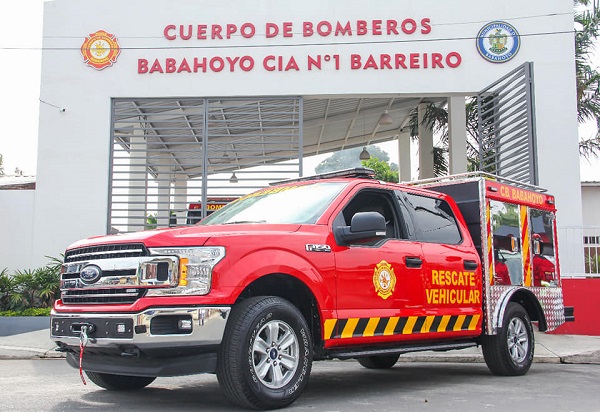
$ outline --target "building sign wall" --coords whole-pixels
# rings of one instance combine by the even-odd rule
[[[389,96],[426,98],[472,95],[528,60],[534,63],[536,115],[540,184],[555,194],[562,225],[581,225],[577,140],[576,99],[574,84],[573,5],[572,0],[506,0],[502,3],[467,0],[444,2],[437,0],[360,1],[288,0],[233,0],[225,2],[198,0],[105,0],[101,2],[58,0],[44,3],[44,31],[40,99],[66,109],[63,113],[48,105],[40,106],[37,181],[31,264],[44,264],[43,255],[57,256],[70,241],[104,232],[107,224],[108,166],[110,159],[111,98],[306,96],[313,98]],[[491,22],[506,22],[518,32],[519,45],[501,65],[483,57],[477,47],[477,35]],[[100,30],[113,34],[121,51],[111,65],[97,71],[85,64],[81,48],[86,38]],[[491,55],[500,56],[514,49],[509,31],[500,27],[491,27],[482,40]],[[114,48],[94,43],[83,48],[95,51],[100,59]],[[557,164],[573,166],[557,168]]]
[[[262,56],[254,56],[246,54],[225,54],[208,57],[189,54],[180,58],[169,57],[161,58],[148,57],[138,58],[137,70],[139,74],[165,74],[223,72],[250,72],[254,70],[262,70],[266,72],[285,71],[341,70],[345,68],[352,70],[392,70],[457,68],[462,63],[462,56],[458,51],[446,50],[439,52],[384,53],[374,54],[370,53],[320,54],[303,50],[290,55],[266,54]],[[321,42],[332,38],[346,42],[361,41],[366,36],[377,41],[407,42],[412,40],[414,34],[421,34],[426,39],[432,32],[431,18],[386,19],[333,21],[328,20],[295,22],[267,22],[263,24],[253,22],[214,24],[167,24],[162,31],[163,38],[171,42],[170,46],[177,48],[181,43],[195,51],[194,46],[198,46],[200,51],[206,44],[211,45],[218,41],[219,47],[226,48],[229,40],[260,39],[280,39],[284,41],[278,45],[285,48],[287,39],[301,38]]]

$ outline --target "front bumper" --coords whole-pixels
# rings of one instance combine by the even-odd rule
[[[88,371],[136,376],[170,376],[184,374],[207,372],[214,372],[217,349],[223,338],[225,327],[231,307],[215,307],[151,308],[139,313],[120,313],[116,314],[94,313],[58,313],[53,311],[51,315],[51,337],[64,351],[68,352],[67,359],[72,366],[78,367],[78,359],[81,329],[86,325],[88,339],[83,358],[83,369]]]

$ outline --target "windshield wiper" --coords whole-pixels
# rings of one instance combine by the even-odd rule
[[[243,221],[236,221],[223,223],[224,225],[237,224],[245,224],[262,223],[266,223],[266,220],[258,220],[254,221],[250,220],[247,220]]]

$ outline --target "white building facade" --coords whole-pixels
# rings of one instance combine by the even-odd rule
[[[40,104],[37,180],[30,227],[23,231],[14,245],[30,244],[28,257],[18,254],[8,240],[0,252],[6,267],[19,268],[40,266],[46,262],[45,256],[58,256],[69,243],[85,237],[106,234],[110,229],[111,162],[114,127],[112,108],[114,99],[186,98],[213,99],[269,97],[322,99],[351,98],[444,99],[450,103],[451,138],[455,145],[450,154],[451,172],[466,172],[464,117],[461,112],[465,100],[525,62],[533,62],[536,142],[538,184],[557,196],[559,227],[582,226],[582,214],[576,110],[573,17],[573,4],[571,0],[482,2],[471,0],[441,2],[436,0],[408,1],[271,1],[267,0],[214,2],[190,0],[102,1],[58,0],[45,3],[41,90],[40,99],[53,105]],[[306,148],[299,153],[312,154],[337,150],[324,144],[323,150]],[[402,148],[400,126],[395,136]],[[422,169],[429,167],[424,155]],[[492,36],[499,35],[494,47]],[[576,261],[573,271],[581,270]]]

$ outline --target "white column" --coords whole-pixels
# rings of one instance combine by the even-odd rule
[[[411,147],[410,132],[401,132],[398,136],[398,144],[399,174],[399,182],[410,181],[412,177],[411,172]]]
[[[188,188],[187,185],[187,175],[177,175],[174,185],[174,208],[177,220],[176,225],[183,225],[186,223],[188,202],[187,201]]]
[[[161,156],[159,159],[160,164],[156,167],[158,188],[157,193],[157,206],[158,210],[157,215],[157,226],[160,228],[169,226],[171,195],[171,184],[173,177],[170,164],[171,160],[169,156]]]
[[[130,138],[129,176],[127,213],[127,231],[131,232],[144,230],[146,221],[147,208],[147,174],[146,165],[147,161],[146,152],[146,139],[139,124],[135,125],[133,134]],[[121,199],[113,193],[113,199]]]
[[[457,174],[467,172],[467,160],[466,119],[465,96],[451,96],[448,100],[448,117],[449,139],[449,174]]]
[[[419,179],[434,178],[433,157],[433,131],[427,127],[427,125],[422,124],[427,106],[424,102],[418,105],[418,119],[419,149]]]

